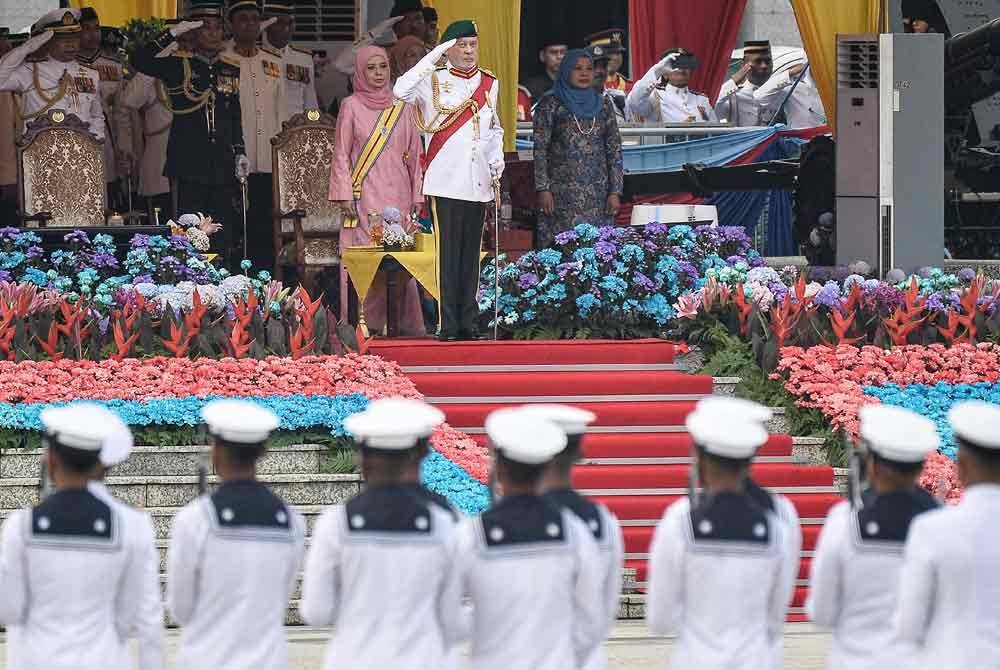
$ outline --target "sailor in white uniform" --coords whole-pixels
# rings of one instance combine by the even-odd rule
[[[918,663],[912,667],[928,669],[955,668],[1000,668],[1000,553],[1000,406],[979,401],[967,401],[954,406],[948,416],[959,448],[958,465],[960,479],[965,489],[961,503],[926,513],[914,520],[906,541],[899,599],[895,617],[897,637],[917,645]]]
[[[172,526],[167,561],[167,604],[172,617],[182,627],[176,667],[194,670],[233,670],[251,668],[285,669],[288,663],[287,644],[284,628],[286,610],[299,573],[304,546],[305,525],[302,517],[256,478],[256,464],[265,451],[266,441],[279,424],[277,415],[249,401],[216,400],[203,407],[202,417],[213,440],[212,461],[221,482],[214,491],[200,496],[177,513]]]
[[[690,495],[670,506],[656,528],[650,552],[647,600],[647,623],[654,634],[678,633],[670,667],[705,670],[766,669],[776,668],[775,643],[780,639],[798,568],[798,548],[786,524],[747,490],[748,471],[754,454],[767,438],[767,433],[758,423],[708,407],[699,407],[687,417],[686,426],[695,443],[697,471],[704,489],[698,495],[693,486]]]
[[[518,409],[502,409],[488,415],[485,427],[496,455],[496,473],[503,495],[499,502],[476,518],[464,520],[461,529],[462,582],[473,606],[471,665],[472,670],[508,670],[516,667],[537,670],[562,670],[582,667],[602,643],[608,627],[606,598],[600,595],[606,574],[591,529],[572,512],[538,496],[538,487],[552,458],[566,447],[566,434],[555,424]]]
[[[762,85],[753,92],[754,98],[768,108],[776,111],[785,102],[783,109],[788,127],[795,129],[813,128],[825,125],[827,121],[819,91],[810,70],[802,74],[804,68],[809,66],[806,61],[800,61],[774,74]]]
[[[624,559],[624,544],[622,531],[617,518],[605,505],[588,500],[573,489],[571,476],[573,467],[583,456],[582,442],[588,426],[597,418],[593,413],[576,407],[552,403],[524,406],[523,411],[548,420],[563,429],[567,437],[567,446],[553,458],[542,480],[543,499],[573,512],[590,530],[599,548],[603,579],[594,598],[605,603],[604,630],[601,639],[606,639],[617,619],[622,585],[622,571]],[[603,646],[599,646],[582,667],[586,670],[602,670],[607,668],[607,655]]]
[[[683,49],[670,49],[664,53],[662,59],[649,70],[633,87],[626,98],[626,107],[629,118],[649,122],[676,123],[690,123],[717,122],[718,118],[707,96],[689,89],[688,84],[692,70],[697,67],[697,62],[691,53]]]
[[[281,98],[285,104],[280,121],[286,121],[296,115],[310,109],[318,109],[319,105],[317,98],[314,63],[312,54],[290,44],[295,24],[294,3],[287,0],[263,0],[263,14],[267,27],[262,23],[263,36],[262,41],[264,47],[274,49],[282,58]]]
[[[46,462],[55,491],[36,506],[15,512],[4,522],[0,535],[0,624],[12,628],[16,634],[8,659],[9,670],[124,670],[129,667],[126,643],[143,607],[147,576],[143,558],[154,543],[151,525],[137,523],[134,515],[124,513],[119,505],[108,503],[88,488],[88,483],[100,470],[99,454],[106,440],[114,435],[115,426],[94,416],[93,406],[81,403],[44,409],[40,414],[47,449]]]
[[[772,105],[755,97],[755,91],[767,82],[774,70],[769,41],[747,41],[744,47],[744,64],[732,77],[725,80],[717,97],[716,112],[719,119],[740,127],[767,126],[780,100]]]
[[[403,476],[441,418],[417,401],[376,400],[366,410],[348,417],[343,423],[358,445],[366,490],[344,504],[335,505],[326,510],[317,523],[306,562],[301,608],[304,620],[311,625],[334,625],[334,634],[327,649],[323,667],[329,670],[383,668],[420,670],[445,666],[451,648],[469,633],[456,566],[459,560],[455,514],[434,502]]]
[[[935,424],[925,417],[898,407],[876,404],[864,406],[860,412],[860,435],[868,450],[866,460],[869,487],[864,493],[860,510],[845,500],[832,508],[823,527],[812,564],[809,596],[806,606],[811,620],[833,630],[833,637],[828,665],[831,670],[880,670],[888,667],[913,668],[913,645],[894,637],[892,617],[897,602],[899,578],[903,560],[903,546],[912,523],[921,514],[937,507],[935,500],[916,484],[926,456],[938,446],[938,437]]]

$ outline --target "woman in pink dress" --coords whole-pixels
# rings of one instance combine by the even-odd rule
[[[413,108],[408,104],[393,128],[388,140],[361,184],[361,197],[355,200],[352,185],[352,172],[383,111],[394,104],[390,82],[390,64],[386,50],[372,45],[361,48],[355,57],[354,94],[342,101],[338,116],[330,185],[330,199],[338,203],[347,216],[357,217],[357,227],[342,228],[340,234],[341,248],[371,245],[369,214],[375,212],[380,215],[388,207],[397,208],[406,219],[409,213],[420,210],[423,202],[420,160],[422,146]],[[399,329],[402,336],[426,335],[416,282],[411,279],[403,283],[399,307]],[[380,332],[386,322],[386,293],[384,273],[379,272],[363,303],[365,319],[372,332]],[[342,289],[346,284],[346,274],[342,271]]]

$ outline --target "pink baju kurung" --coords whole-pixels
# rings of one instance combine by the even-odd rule
[[[407,105],[383,150],[368,173],[362,185],[361,196],[357,202],[358,224],[356,228],[342,228],[340,235],[341,248],[372,244],[367,216],[371,211],[380,213],[387,207],[397,208],[405,217],[414,205],[423,205],[422,172],[420,167],[421,141],[412,106]],[[376,124],[381,111],[367,107],[353,94],[342,102],[338,117],[330,186],[330,200],[353,201],[351,174],[360,154]],[[400,335],[426,335],[416,282],[412,279],[404,283],[399,322]],[[380,331],[386,322],[386,294],[384,273],[379,272],[364,303],[365,320],[373,332]]]

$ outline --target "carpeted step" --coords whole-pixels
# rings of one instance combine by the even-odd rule
[[[694,408],[696,402],[690,401],[658,402],[632,402],[612,401],[573,403],[577,406],[593,412],[598,416],[594,426],[671,426],[682,432],[685,418]],[[471,434],[481,433],[487,415],[498,408],[515,406],[520,403],[446,403],[437,405],[446,415],[448,423],[460,430]]]
[[[656,527],[643,526],[639,527],[626,527],[622,528],[626,554],[640,554],[649,552],[655,528]],[[802,533],[802,551],[813,551],[821,528],[817,525],[807,525],[801,527]]]
[[[580,490],[610,489],[625,490],[638,489],[682,488],[688,486],[689,466],[685,465],[586,465],[575,468],[573,475],[573,485]],[[781,463],[759,463],[752,466],[751,473],[758,483],[765,487],[782,487],[833,486],[833,471],[831,467],[797,465]]]
[[[431,338],[409,339],[375,339],[369,346],[369,353],[376,354],[405,366],[536,364],[661,364],[674,362],[675,345],[664,340],[651,339],[626,341],[602,340],[512,341],[484,341],[443,343]]]
[[[586,436],[583,445],[585,457],[589,459],[630,458],[685,458],[690,457],[692,442],[689,434],[684,432],[664,433],[591,433]],[[770,435],[768,441],[758,453],[758,457],[787,457],[791,459],[793,439],[786,435]],[[479,445],[487,445],[489,440],[485,434],[475,434],[471,436]]]
[[[406,374],[427,398],[470,397],[571,396],[600,395],[705,395],[713,393],[713,382],[711,376],[693,375],[671,371],[635,371],[609,372],[414,372]]]
[[[639,495],[593,496],[595,501],[605,504],[620,520],[659,520],[668,506],[683,497],[681,493],[674,495]],[[824,518],[831,507],[844,499],[832,491],[828,493],[799,493],[786,495],[795,507],[800,518]]]

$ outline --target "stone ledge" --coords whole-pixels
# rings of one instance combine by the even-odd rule
[[[828,465],[826,458],[824,446],[824,439],[815,437],[793,437],[792,459],[794,464],[811,465]]]
[[[841,496],[847,496],[848,490],[848,485],[850,469],[848,468],[833,468],[834,472],[834,480],[835,486]]]
[[[731,396],[735,394],[736,386],[740,383],[741,379],[740,377],[713,377],[713,394]]]

